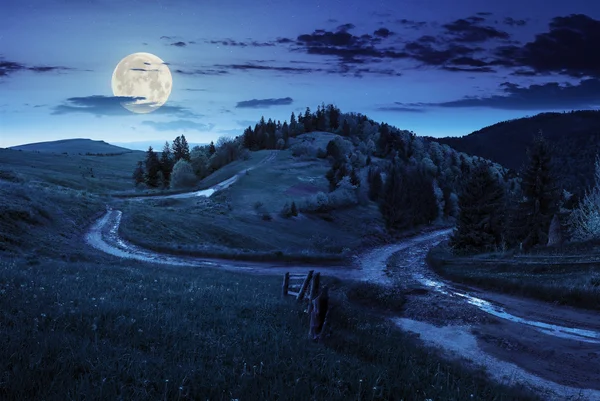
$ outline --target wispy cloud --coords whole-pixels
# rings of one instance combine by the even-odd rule
[[[143,97],[132,97],[112,96],[94,95],[92,96],[67,98],[64,104],[54,106],[51,114],[56,115],[61,115],[75,113],[85,113],[94,115],[99,117],[104,116],[118,116],[135,115],[126,109],[121,105],[146,99]],[[195,113],[186,108],[173,105],[165,104],[153,111],[152,115],[172,115],[182,117],[197,118],[202,116]]]
[[[236,108],[267,108],[272,106],[285,105],[289,105],[293,103],[293,99],[290,97],[286,97],[284,98],[280,98],[258,99],[254,99],[245,101],[241,101],[237,103]]]
[[[451,101],[435,103],[395,103],[404,108],[424,110],[431,107],[460,108],[488,108],[508,110],[551,110],[584,109],[600,106],[600,79],[586,79],[576,85],[568,84],[562,85],[556,82],[526,86],[522,86],[512,83],[506,82],[500,85],[503,95],[481,96],[471,96]]]
[[[42,73],[75,70],[72,68],[61,66],[41,66],[43,65],[31,66],[17,62],[5,60],[4,58],[0,57],[0,77],[6,77],[15,73],[22,71],[30,71],[38,73]]]

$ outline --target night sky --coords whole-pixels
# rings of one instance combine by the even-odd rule
[[[429,136],[463,135],[493,123],[546,111],[596,108],[600,103],[600,1],[505,0],[496,2],[475,0],[306,0],[251,0],[2,0],[0,7],[0,147],[76,137],[99,139],[112,143],[165,140],[184,133],[190,143],[206,143],[224,135],[238,135],[262,116],[283,120],[309,106],[313,112],[321,102],[336,104],[342,111],[363,113],[375,120]],[[130,53],[149,52],[167,62],[173,76],[173,90],[166,105],[147,115],[127,112],[111,91],[111,76],[118,62]]]

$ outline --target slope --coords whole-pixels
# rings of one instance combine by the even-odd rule
[[[118,146],[112,145],[100,140],[95,140],[80,138],[76,138],[74,139],[69,139],[53,141],[33,143],[15,146],[8,148],[10,149],[28,151],[75,154],[85,154],[89,153],[94,154],[114,154],[119,153],[134,152],[133,150]]]
[[[544,136],[554,146],[555,165],[560,167],[560,183],[565,189],[578,194],[592,182],[595,155],[600,149],[600,111],[587,110],[564,113],[542,113],[535,116],[501,122],[484,128],[462,137],[427,138],[450,146],[458,151],[490,159],[510,169],[519,170],[526,159],[526,149],[532,142],[533,136],[541,130]]]

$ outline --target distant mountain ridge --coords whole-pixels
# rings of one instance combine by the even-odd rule
[[[437,138],[427,137],[427,139],[451,146],[458,151],[492,160],[508,168],[518,171],[527,160],[526,149],[531,145],[533,137],[541,130],[544,136],[554,149],[554,163],[559,175],[559,184],[565,189],[573,193],[581,194],[593,182],[594,163],[596,154],[600,151],[600,110],[584,110],[560,113],[542,113],[534,116],[501,122],[481,129],[463,137],[449,137]]]
[[[170,140],[151,140],[147,141],[125,142],[111,142],[112,145],[118,146],[125,147],[132,150],[138,150],[147,151],[149,146],[152,146],[155,151],[162,151],[164,146],[165,142],[169,142],[170,145],[172,145],[172,139]],[[190,150],[195,146],[202,146],[207,145],[211,142],[202,143],[188,142]]]
[[[83,154],[118,154],[136,152],[138,151],[109,144],[101,140],[94,140],[82,138],[76,138],[72,139],[66,139],[53,141],[33,143],[9,147],[8,149],[27,151],[54,153]]]

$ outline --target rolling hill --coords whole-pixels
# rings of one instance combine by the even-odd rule
[[[595,157],[600,150],[600,111],[592,110],[584,110],[565,113],[543,113],[530,117],[501,122],[481,129],[463,137],[426,138],[450,146],[458,151],[492,160],[510,169],[519,170],[526,161],[526,150],[531,145],[534,135],[541,130],[544,136],[554,148],[554,161],[562,188],[580,195],[586,187],[592,183]]]
[[[57,153],[80,154],[84,155],[88,153],[93,154],[120,154],[134,152],[139,152],[129,149],[109,144],[101,140],[95,140],[80,138],[73,139],[69,139],[45,142],[34,143],[15,146],[8,148],[16,150]]]

